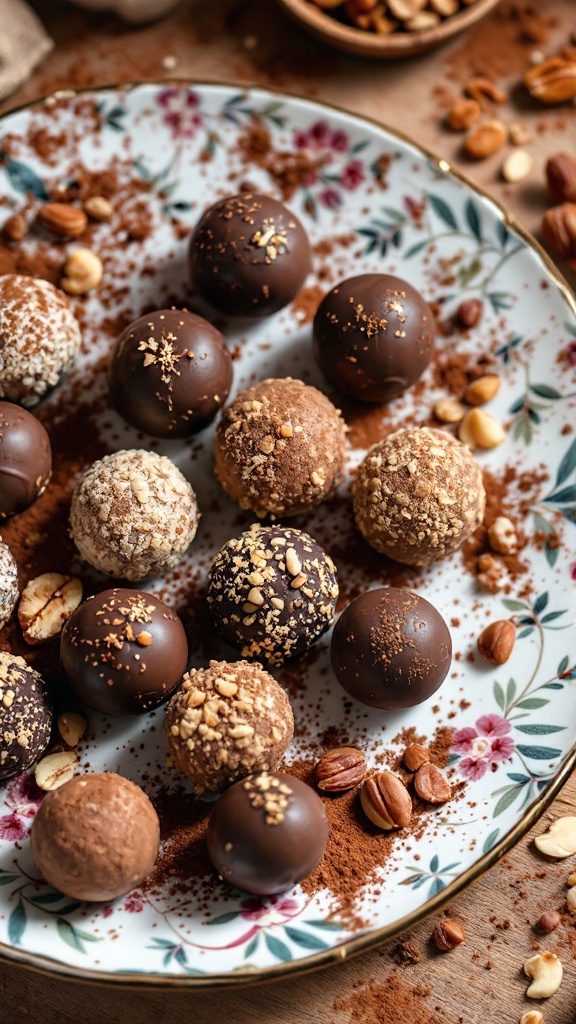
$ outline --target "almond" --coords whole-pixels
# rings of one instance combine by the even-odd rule
[[[478,648],[480,653],[485,660],[493,664],[503,664],[510,658],[515,644],[516,632],[514,625],[508,620],[498,620],[489,624],[481,633],[478,639]]]
[[[496,119],[492,119],[473,126],[466,137],[464,147],[468,156],[474,159],[483,159],[491,155],[501,148],[507,140],[508,130],[502,122]]]
[[[415,772],[424,764],[430,761],[430,754],[427,748],[418,743],[413,743],[404,751],[404,763],[407,769],[411,772]]]
[[[42,226],[59,237],[68,238],[78,237],[86,230],[88,221],[84,211],[68,204],[60,203],[46,203],[39,209],[38,219]]]
[[[576,260],[576,203],[565,202],[547,211],[544,215],[542,223],[542,236],[545,243],[551,250],[565,260],[572,261]]]
[[[501,384],[501,380],[499,376],[495,374],[488,374],[480,377],[470,383],[467,388],[464,395],[464,399],[469,405],[476,406],[482,405],[492,400],[499,391]]]
[[[113,209],[109,201],[103,197],[99,196],[93,196],[86,199],[84,203],[84,210],[92,220],[100,222],[108,221],[112,217]]]

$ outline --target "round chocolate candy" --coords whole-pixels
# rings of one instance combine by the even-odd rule
[[[112,401],[119,413],[134,427],[160,438],[178,438],[188,436],[201,430],[215,417],[228,396],[232,380],[232,360],[221,333],[206,320],[185,310],[165,309],[142,316],[125,329],[118,339],[109,364],[109,386]]]
[[[9,547],[0,539],[0,629],[4,626],[10,617],[16,605],[19,593],[18,584],[18,568]]]
[[[234,887],[257,895],[268,896],[288,890],[311,873],[322,859],[328,837],[328,821],[325,807],[320,797],[306,784],[293,776],[277,772],[269,773],[263,772],[235,783],[219,798],[210,815],[207,838],[209,855],[218,873]]]
[[[204,298],[220,311],[235,316],[262,317],[274,313],[292,301],[301,288],[311,268],[311,249],[307,235],[298,218],[279,201],[269,196],[247,192],[220,200],[206,211],[193,233],[190,244],[190,267],[193,285]]]
[[[45,490],[51,474],[52,461],[50,440],[45,428],[36,417],[26,410],[10,402],[0,401],[0,518],[6,518],[27,509]]]
[[[442,615],[426,600],[415,594],[395,588],[379,588],[360,595],[343,612],[334,629],[331,645],[332,666],[339,682],[350,695],[365,704],[385,710],[394,711],[413,706],[425,700],[438,689],[450,668],[452,652],[451,636]]]
[[[52,712],[42,677],[20,657],[0,651],[0,781],[24,771],[40,758],[49,743],[52,724]]]
[[[313,336],[315,357],[321,370],[333,386],[346,395],[368,402],[386,402],[403,392],[418,380],[430,361],[435,337],[435,324],[430,308],[420,293],[411,285],[397,277],[375,273],[356,276],[339,283],[323,299],[314,318]]]
[[[151,594],[134,590],[114,588],[89,598],[72,613],[63,630],[61,640],[61,661],[70,685],[76,694],[90,706],[107,715],[136,715],[150,711],[168,698],[181,681],[186,667],[188,650],[185,632],[180,619],[161,601]]]

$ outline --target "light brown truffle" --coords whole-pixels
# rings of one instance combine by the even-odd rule
[[[16,563],[9,548],[0,537],[0,629],[4,626],[12,614],[18,598],[18,571]]]
[[[485,507],[485,494],[480,470],[466,446],[444,431],[425,428],[399,430],[374,446],[361,464],[353,489],[354,509],[357,525],[367,541],[376,550],[400,562],[415,565],[425,565],[443,558],[458,548],[482,521]]]

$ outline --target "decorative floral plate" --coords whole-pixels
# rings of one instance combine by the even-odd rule
[[[90,245],[105,261],[102,289],[73,303],[82,316],[85,344],[81,361],[46,406],[48,421],[73,434],[70,415],[83,409],[86,450],[97,435],[110,450],[151,444],[177,461],[196,489],[204,518],[197,538],[177,571],[150,586],[186,615],[194,663],[224,653],[195,622],[190,609],[200,609],[206,568],[220,545],[251,522],[222,493],[211,471],[212,429],[189,442],[158,444],[128,428],[106,403],[105,357],[120,323],[172,301],[204,309],[188,289],[185,238],[207,204],[246,185],[284,196],[311,234],[316,271],[295,304],[265,322],[220,322],[235,359],[234,393],[263,376],[298,376],[330,392],[310,356],[310,312],[328,286],[357,272],[386,271],[408,279],[436,304],[442,324],[436,363],[419,386],[384,409],[342,405],[350,429],[349,477],[335,498],[298,522],[330,551],[338,566],[344,603],[365,588],[398,580],[432,601],[451,626],[455,655],[450,675],[433,699],[399,716],[372,711],[346,697],[331,674],[326,636],[305,659],[277,674],[292,696],[298,732],[289,757],[312,762],[334,734],[364,746],[372,765],[400,758],[407,729],[427,739],[453,729],[447,769],[457,795],[450,803],[419,815],[417,829],[382,837],[382,868],[345,911],[336,891],[296,889],[276,899],[260,900],[230,891],[216,880],[182,885],[182,854],[177,872],[110,905],[81,905],[56,892],[40,879],[29,854],[28,832],[41,795],[28,775],[13,780],[0,791],[0,951],[5,957],[75,976],[153,984],[217,984],[267,978],[338,960],[396,934],[441,904],[495,861],[526,831],[560,787],[574,764],[576,734],[574,601],[576,494],[573,367],[576,362],[576,312],[569,291],[542,252],[516,228],[496,204],[414,145],[373,123],[315,103],[262,90],[169,83],[60,95],[4,118],[0,135],[0,197],[6,209],[34,209],[60,186],[73,194],[87,178],[109,192],[116,213],[111,223],[91,227]],[[422,572],[395,567],[368,549],[355,530],[350,511],[350,475],[370,442],[402,423],[429,423],[434,402],[448,394],[449,375],[439,376],[439,367],[488,355],[503,384],[488,410],[507,428],[503,445],[478,454],[518,531],[520,567],[507,566],[491,590],[482,586],[461,552]],[[80,770],[116,770],[141,783],[156,801],[181,795],[184,816],[191,789],[166,763],[161,710],[136,720],[108,720],[88,711],[89,730],[80,747]],[[481,628],[498,618],[510,618],[518,629],[514,652],[506,666],[489,666],[474,653]],[[31,231],[20,245],[32,264],[39,245],[49,266],[58,267],[65,247]],[[466,332],[454,326],[454,312],[464,297],[482,300],[481,324]],[[79,558],[69,568],[91,580]],[[165,837],[162,857],[171,860],[170,840]]]

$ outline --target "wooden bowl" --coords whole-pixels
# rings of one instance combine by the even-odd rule
[[[471,27],[495,7],[499,0],[479,0],[430,29],[414,32],[396,32],[383,36],[344,24],[308,0],[278,0],[281,6],[308,31],[324,42],[350,53],[369,58],[394,58],[414,55],[439,45],[458,33]]]

